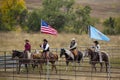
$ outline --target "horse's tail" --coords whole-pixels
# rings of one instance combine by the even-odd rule
[[[108,53],[104,51],[101,52],[105,53],[108,59],[108,63],[107,61],[109,67],[110,65],[110,57]]]
[[[109,72],[110,75],[110,69],[111,67],[110,62],[110,58],[108,53],[105,54],[108,56],[108,57],[107,69],[108,67],[107,71]]]
[[[79,61],[80,59],[83,63],[83,57],[84,59],[83,52],[79,51],[78,51],[79,57]]]
[[[108,56],[108,66],[110,66],[110,58],[108,53],[105,54]]]
[[[84,55],[82,51],[82,59],[81,59],[83,63],[84,57]]]
[[[59,61],[58,60],[58,55],[56,54],[54,54],[55,58],[55,60]]]

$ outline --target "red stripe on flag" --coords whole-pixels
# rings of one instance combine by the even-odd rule
[[[41,32],[44,33],[48,34],[57,35],[57,31],[53,28],[49,26],[50,27],[42,26],[41,27]]]

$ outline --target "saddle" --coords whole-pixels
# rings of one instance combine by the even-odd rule
[[[72,52],[74,56],[77,56],[78,54],[78,50],[75,49],[70,51]]]
[[[53,52],[45,53],[47,52],[43,52],[42,55],[44,59],[49,59],[54,57],[55,56],[51,53]]]
[[[78,54],[78,50],[76,49],[72,50],[70,50],[74,56],[74,60],[76,60]]]

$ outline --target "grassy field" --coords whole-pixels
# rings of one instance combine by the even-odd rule
[[[39,45],[42,44],[42,41],[45,37],[48,40],[51,48],[61,48],[68,47],[72,38],[75,37],[78,43],[79,48],[81,46],[86,46],[90,47],[88,46],[92,45],[92,43],[93,39],[90,39],[88,35],[83,35],[71,34],[61,33],[56,36],[46,34],[36,33],[30,33],[14,32],[0,32],[0,51],[5,50],[11,50],[15,49],[22,50],[24,49],[24,41],[25,39],[29,39],[32,47],[32,49],[38,49],[40,48]],[[120,45],[119,40],[120,42],[120,37],[119,35],[117,36],[107,36],[110,37],[111,40],[108,42],[100,41],[101,46],[107,45],[108,46],[115,46]]]

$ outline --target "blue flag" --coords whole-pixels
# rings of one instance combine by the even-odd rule
[[[105,35],[95,28],[96,27],[90,26],[89,29],[89,34],[90,38],[98,40],[109,41],[110,39]]]

